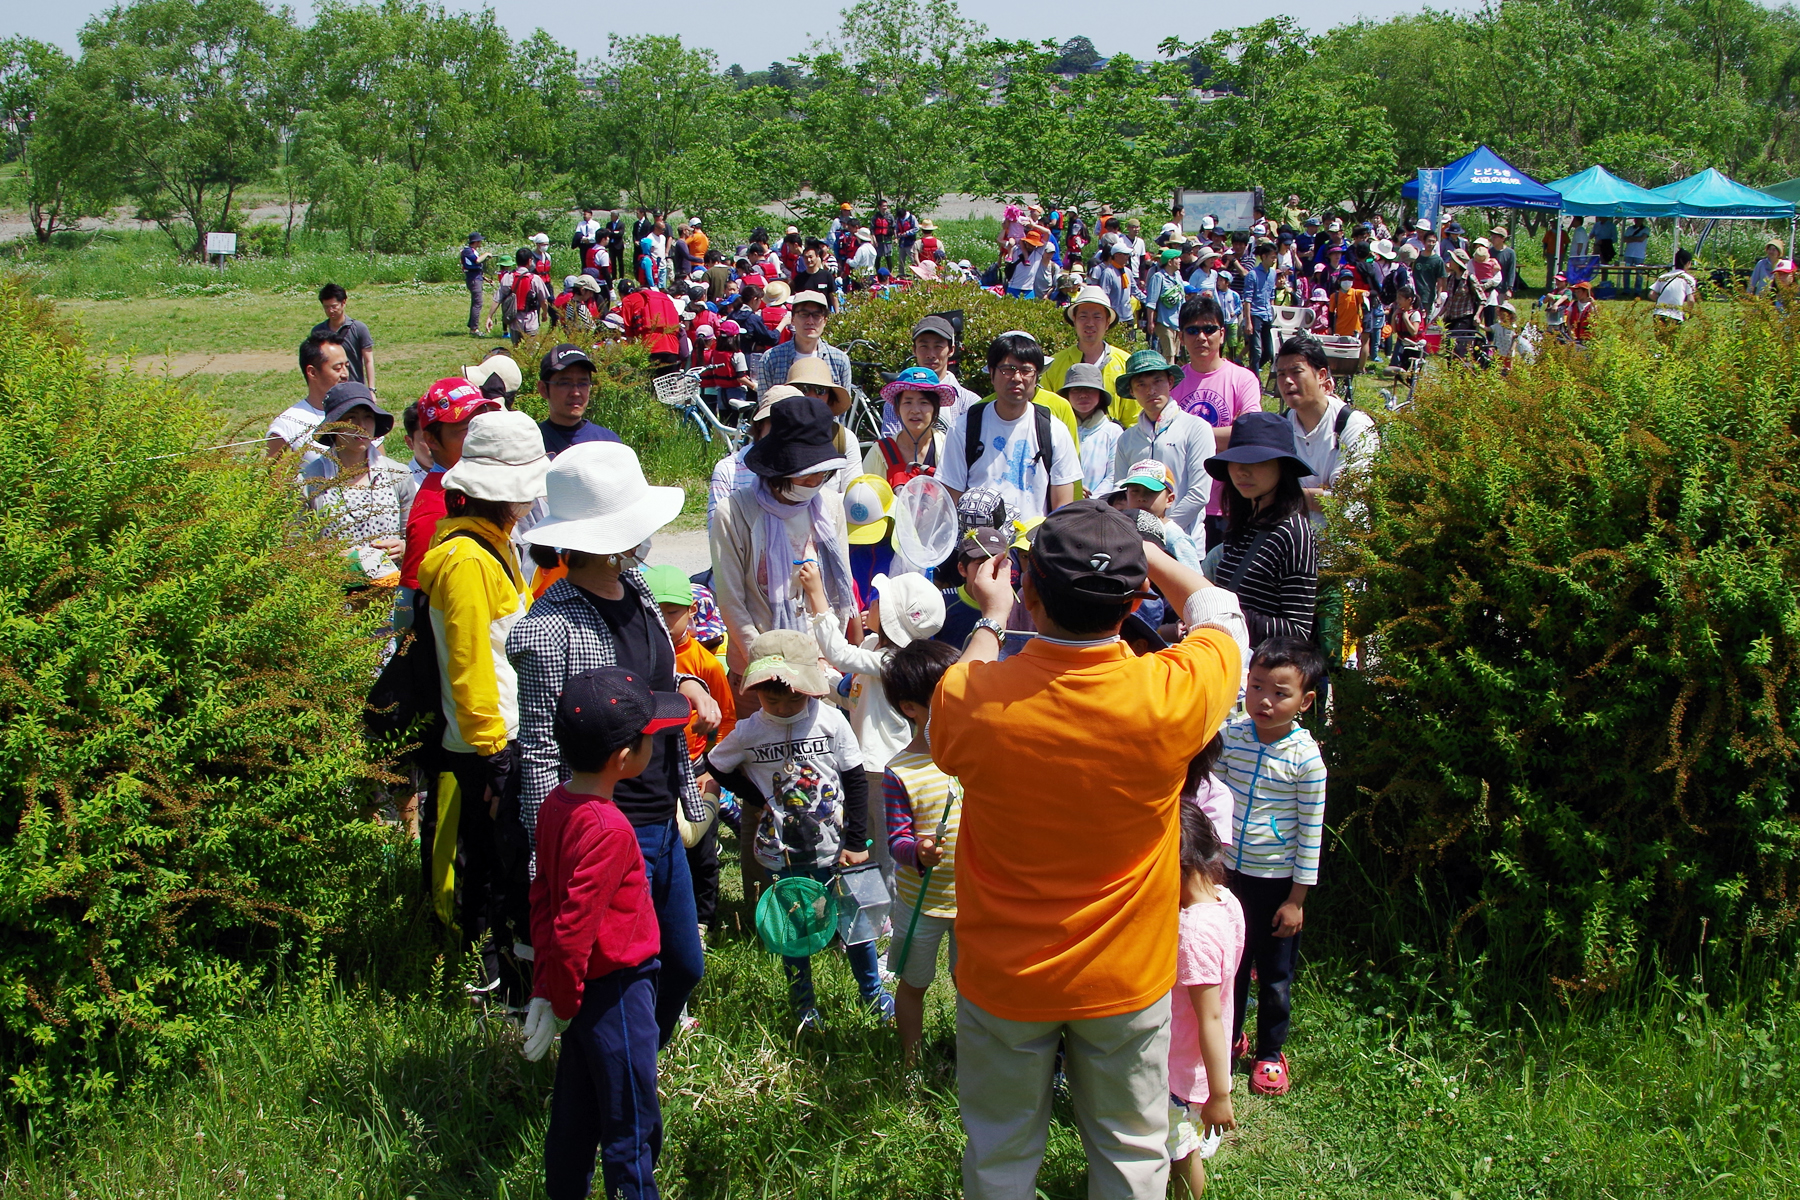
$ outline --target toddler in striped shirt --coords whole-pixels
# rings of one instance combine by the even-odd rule
[[[1252,1050],[1243,1030],[1253,968],[1259,984],[1251,1090],[1262,1094],[1283,1095],[1290,1087],[1288,1062],[1282,1048],[1289,1032],[1293,981],[1305,901],[1318,876],[1327,774],[1317,743],[1297,719],[1312,706],[1325,674],[1323,658],[1308,641],[1274,636],[1262,642],[1251,658],[1245,697],[1247,716],[1227,723],[1222,730],[1223,749],[1213,773],[1232,791],[1233,843],[1227,853],[1229,887],[1242,906],[1248,934],[1234,986],[1234,1058]]]

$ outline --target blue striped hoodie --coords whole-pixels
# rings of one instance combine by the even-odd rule
[[[1323,832],[1327,774],[1317,743],[1309,731],[1299,726],[1272,744],[1259,742],[1253,720],[1244,716],[1222,727],[1224,749],[1213,772],[1232,791],[1234,844],[1226,849],[1230,868],[1244,875],[1262,878],[1289,878],[1303,885],[1316,885]]]

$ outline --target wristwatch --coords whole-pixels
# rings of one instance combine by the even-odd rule
[[[984,616],[977,619],[971,630],[971,638],[976,631],[986,629],[993,633],[998,641],[1005,642],[1006,630],[1003,623]]]

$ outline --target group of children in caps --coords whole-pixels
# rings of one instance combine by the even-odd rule
[[[973,624],[967,593],[915,574],[874,574],[862,589],[866,638],[853,647],[831,612],[817,562],[801,560],[794,574],[812,629],[775,629],[756,636],[740,686],[757,710],[733,713],[714,622],[696,630],[696,587],[672,567],[642,568],[676,643],[681,672],[712,680],[725,714],[715,735],[688,744],[713,810],[741,811],[740,848],[775,880],[800,875],[838,888],[842,897],[839,929],[862,1002],[879,1023],[897,1026],[901,1061],[913,1063],[921,1051],[926,996],[945,951],[953,985],[956,968],[956,843],[962,797],[958,782],[935,766],[927,737],[934,691]],[[1299,720],[1312,706],[1325,671],[1319,652],[1303,640],[1275,638],[1258,647],[1245,671],[1241,710],[1191,764],[1181,806],[1181,904],[1169,1070],[1171,1163],[1194,1196],[1205,1186],[1204,1162],[1235,1122],[1230,1094],[1232,1063],[1248,1056],[1252,1092],[1282,1095],[1291,1083],[1285,1051],[1305,897],[1317,880],[1326,778],[1317,744]],[[606,1194],[655,1195],[654,1166],[662,1135],[653,1056],[640,1032],[655,1025],[657,926],[638,843],[610,799],[614,785],[645,769],[650,734],[688,720],[690,707],[681,695],[653,693],[628,670],[609,668],[577,675],[558,701],[555,734],[570,777],[547,798],[537,819],[537,873],[531,889],[535,984],[525,1024],[524,1054],[541,1059],[558,1033],[581,1036],[583,1053],[560,1055],[545,1157],[551,1179],[592,1180],[596,1154],[604,1146]],[[954,577],[991,558],[1017,554],[1028,538],[990,493],[963,497],[957,551],[942,570]],[[1160,527],[1171,497],[1166,467],[1151,459],[1133,465],[1121,484]],[[797,1029],[803,1034],[824,1024],[807,957],[783,959]],[[1255,1038],[1244,1028],[1253,977],[1259,988]],[[1141,639],[1125,636],[1140,654],[1163,643],[1140,623]],[[878,943],[885,935],[895,992],[886,989]]]

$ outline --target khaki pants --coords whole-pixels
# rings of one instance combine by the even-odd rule
[[[1059,1043],[1065,1047],[1066,1070],[1080,1134],[1088,1157],[1089,1200],[1163,1200],[1167,1186],[1169,999],[1165,995],[1143,1010],[1112,1017],[1054,1022],[1017,1022],[998,1017],[959,997],[957,1015],[957,1069],[960,1113],[968,1141],[962,1165],[966,1200],[1033,1200],[1051,1115],[1051,1085]]]
[[[1158,323],[1155,328],[1155,342],[1156,348],[1166,361],[1172,364],[1176,362],[1176,356],[1181,347],[1178,338],[1176,328]]]

